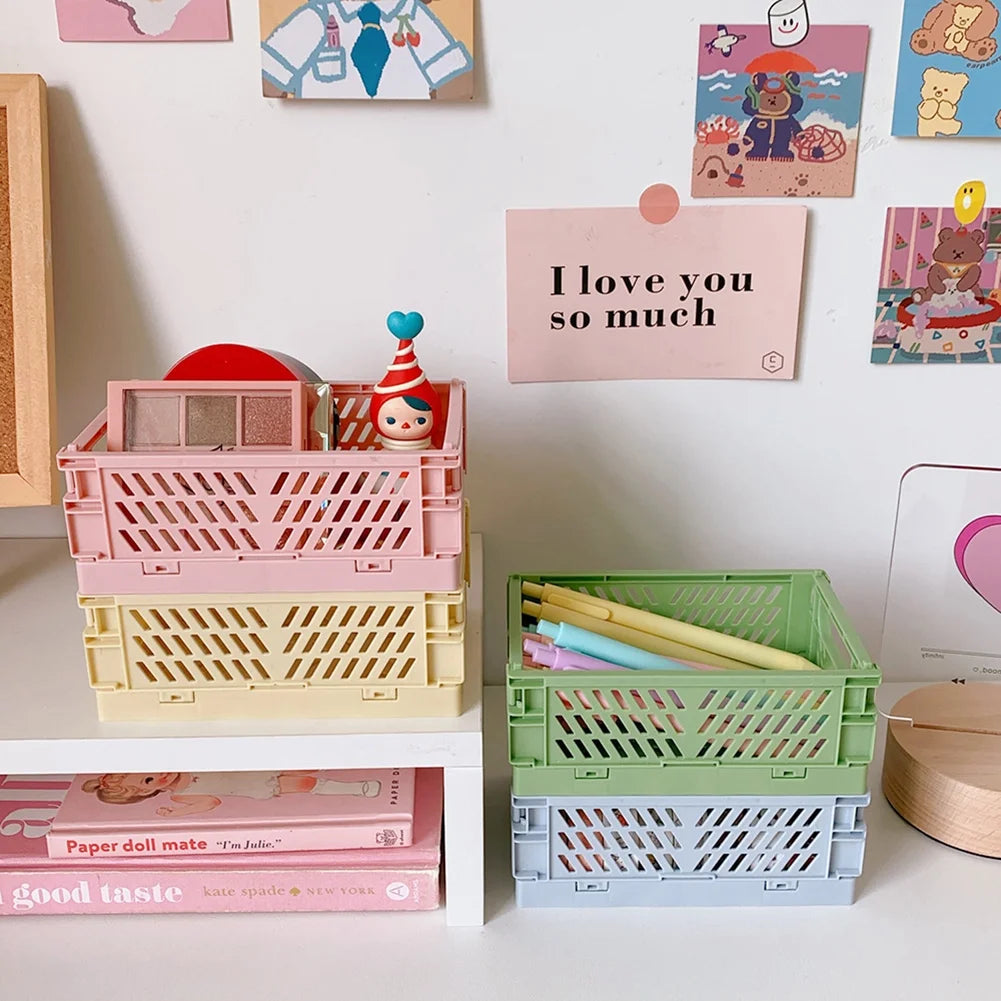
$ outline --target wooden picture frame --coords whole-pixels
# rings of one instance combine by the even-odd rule
[[[51,253],[46,82],[38,75],[0,75],[0,507],[51,505],[57,497],[53,307]]]

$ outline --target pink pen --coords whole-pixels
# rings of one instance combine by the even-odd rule
[[[530,634],[524,634],[524,651],[535,665],[557,671],[613,671],[633,673],[630,669],[558,647],[554,646],[544,638],[536,639]],[[662,710],[666,708],[665,702],[659,693],[654,690],[646,690],[654,703]],[[596,691],[594,694],[602,708],[607,710],[612,708],[603,692]],[[568,701],[563,692],[555,692],[567,709],[573,708],[573,704]],[[663,731],[665,727],[662,721],[652,717],[648,717],[656,729]],[[634,715],[630,715],[630,719],[639,724],[640,720]],[[637,698],[641,698],[638,692],[632,692]],[[586,704],[586,696],[582,697]]]
[[[552,645],[550,640],[537,634],[526,632],[522,632],[522,638],[523,642],[522,663],[523,668],[535,670],[539,669],[541,665],[533,661],[527,649],[528,641],[532,641],[538,645],[547,646]]]
[[[555,671],[629,671],[627,668],[532,639],[528,638],[524,642],[524,650],[538,667],[546,667]]]

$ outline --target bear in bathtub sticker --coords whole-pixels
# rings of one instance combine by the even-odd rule
[[[998,56],[999,6],[990,0],[959,3],[952,0],[905,0],[893,124],[893,135],[927,138],[954,137],[1001,137],[1001,60]]]
[[[974,201],[972,212],[963,210],[963,186],[953,208],[892,208],[888,211],[871,360],[877,364],[981,364],[1001,361],[1001,209],[984,208],[984,200]]]
[[[808,197],[812,196],[847,197],[853,195],[863,88],[869,37],[868,26],[811,26],[805,0],[779,0],[770,7],[768,25],[713,24],[701,26],[691,195],[695,197]]]

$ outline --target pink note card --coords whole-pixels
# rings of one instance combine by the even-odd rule
[[[227,41],[231,38],[228,0],[55,0],[60,38],[65,41]]]
[[[667,224],[648,223],[637,208],[509,210],[507,214],[508,321],[509,379],[512,383],[644,379],[794,379],[795,373],[807,215],[805,205],[730,205],[685,207]]]

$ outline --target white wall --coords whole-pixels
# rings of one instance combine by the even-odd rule
[[[647,184],[665,179],[687,193],[698,22],[763,20],[766,0],[615,0],[481,0],[481,102],[469,107],[268,103],[259,96],[256,0],[233,0],[233,44],[69,45],[58,41],[52,0],[0,0],[0,72],[40,72],[49,82],[61,438],[68,441],[99,408],[107,378],[154,377],[189,349],[224,338],[283,348],[333,378],[372,378],[382,371],[390,351],[382,320],[391,308],[418,308],[429,318],[420,356],[433,376],[468,379],[471,394],[469,487],[475,522],[487,543],[489,675],[502,679],[504,579],[514,569],[824,567],[872,649],[877,651],[898,480],[916,462],[995,463],[1001,458],[996,436],[999,375],[989,367],[871,367],[868,362],[884,211],[887,204],[949,203],[958,183],[976,173],[1001,195],[996,146],[983,141],[921,143],[888,139],[901,3],[884,0],[812,0],[814,22],[873,23],[856,198],[813,201],[799,378],[791,384],[665,382],[511,387],[505,380],[504,208],[631,204]],[[56,531],[60,523],[54,512],[0,512],[0,535]]]

